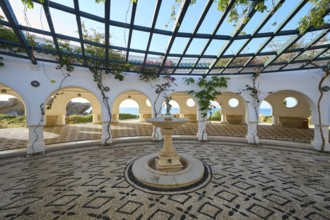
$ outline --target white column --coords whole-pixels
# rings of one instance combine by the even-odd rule
[[[198,110],[197,112],[198,128],[197,137],[199,141],[202,141],[207,140],[207,134],[206,130],[207,126],[207,121],[206,117],[203,117],[202,114],[203,114],[202,112]]]
[[[315,149],[320,151],[321,149],[322,144],[322,140],[320,130],[320,125],[315,125],[314,130],[314,140],[310,142],[314,147]],[[329,135],[329,125],[322,125],[322,132],[324,136],[325,142],[324,152],[325,151],[330,152]]]
[[[247,127],[247,133],[246,138],[248,143],[257,144],[259,143],[259,137],[257,135],[257,127],[258,123],[256,122],[248,122]]]
[[[112,143],[111,126],[108,121],[103,121],[102,124],[102,129],[101,144],[103,145],[110,144]],[[109,128],[108,126],[109,124]]]
[[[258,118],[259,117],[258,113],[254,107],[257,104],[253,103],[248,103],[247,105],[248,109],[247,122],[247,133],[246,138],[248,143],[254,144],[258,144],[259,142],[259,138],[257,134]]]
[[[28,126],[29,132],[29,141],[27,147],[27,154],[32,155],[32,154],[41,153],[45,152],[45,144],[44,140],[43,131],[44,126],[42,125],[37,126],[35,125],[31,125],[33,126]]]

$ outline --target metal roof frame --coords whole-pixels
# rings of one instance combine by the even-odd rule
[[[241,19],[236,29],[229,35],[216,34],[236,1],[234,0],[229,1],[228,6],[219,18],[211,34],[197,33],[211,8],[213,0],[206,1],[192,32],[188,33],[179,31],[182,22],[190,5],[190,0],[183,1],[175,22],[172,31],[156,28],[156,25],[163,1],[157,0],[154,9],[152,22],[150,26],[135,25],[138,1],[132,3],[131,17],[129,23],[121,21],[112,20],[110,14],[111,0],[105,0],[104,17],[81,11],[79,5],[79,0],[72,0],[75,6],[71,7],[57,3],[51,0],[47,0],[42,4],[50,31],[20,25],[9,0],[2,0],[0,6],[8,21],[0,20],[0,25],[10,27],[16,35],[18,42],[11,41],[0,38],[0,43],[24,49],[26,56],[21,54],[13,54],[7,51],[0,51],[1,54],[30,59],[33,64],[37,64],[37,60],[55,62],[44,58],[34,58],[33,50],[55,54],[61,59],[63,55],[71,56],[82,58],[83,63],[75,65],[87,66],[86,59],[94,59],[106,61],[105,69],[108,74],[110,63],[123,63],[127,62],[133,65],[139,66],[140,72],[144,72],[146,68],[154,68],[158,75],[166,74],[179,75],[196,75],[205,77],[209,75],[233,75],[254,73],[244,68],[256,68],[263,73],[295,70],[300,69],[312,69],[308,64],[313,61],[330,61],[330,56],[319,57],[330,49],[330,41],[319,45],[314,45],[330,32],[330,23],[320,28],[310,28],[301,35],[298,30],[282,30],[289,21],[301,10],[308,0],[300,0],[274,32],[259,32],[273,16],[285,0],[278,0],[250,34],[240,33],[247,24],[246,20],[251,20],[256,12],[255,7],[251,6],[250,10]],[[51,15],[50,7],[74,15],[76,19],[79,37],[72,37],[64,34],[56,33]],[[85,18],[98,22],[104,23],[104,29],[105,43],[99,43],[84,39],[82,27],[81,18]],[[53,39],[55,51],[49,51],[38,45],[31,47],[23,31],[43,35]],[[127,46],[117,46],[110,43],[110,26],[128,29],[128,35]],[[170,37],[165,51],[150,51],[150,47],[154,33]],[[59,38],[80,43],[81,54],[75,54],[61,51],[58,40]],[[131,48],[133,37],[133,31],[147,32],[149,35],[145,49]],[[307,33],[321,29],[319,34],[303,48],[289,48]],[[290,36],[290,38],[275,51],[261,52],[274,38],[280,36]],[[184,47],[183,52],[179,54],[170,52],[176,37],[188,38],[188,42]],[[93,57],[85,53],[85,44],[104,48],[104,58]],[[241,53],[252,40],[269,37],[254,53]],[[194,54],[187,53],[194,39],[206,39],[207,41],[201,52]],[[213,40],[222,40],[226,41],[217,54],[204,54]],[[320,50],[311,60],[304,59],[296,60],[305,51]],[[125,54],[125,60],[112,60],[110,56],[110,50],[117,50]],[[236,53],[227,54],[227,50],[237,40],[247,40],[238,48]],[[251,64],[252,59],[261,56],[268,56],[268,59],[260,64]],[[296,53],[289,60],[276,62],[281,54]],[[148,55],[160,56],[159,63],[149,63]],[[136,53],[143,54],[140,60],[130,59],[130,53]],[[243,64],[233,64],[236,58],[245,58],[248,60]],[[167,57],[173,57],[174,66],[166,66]],[[218,61],[223,58],[229,60],[224,66],[217,66]],[[276,70],[271,71],[267,68],[275,64],[282,65]],[[301,64],[300,68],[286,68],[292,64]],[[205,64],[199,63],[201,59],[211,60]],[[226,70],[232,70],[237,68],[236,72],[226,74]],[[196,59],[192,62],[183,61],[185,58]],[[37,4],[41,4],[36,0],[32,0]],[[325,15],[329,15],[329,8]]]

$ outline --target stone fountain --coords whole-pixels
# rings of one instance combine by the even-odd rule
[[[155,126],[163,129],[164,137],[164,144],[160,152],[149,154],[138,159],[134,162],[131,168],[135,181],[142,185],[158,189],[171,189],[184,188],[197,183],[203,178],[205,169],[206,169],[202,162],[195,158],[187,154],[183,154],[179,155],[173,145],[172,138],[172,129],[189,122],[189,119],[172,117],[169,113],[170,108],[167,105],[167,113],[163,117],[159,117],[148,119],[147,121]]]

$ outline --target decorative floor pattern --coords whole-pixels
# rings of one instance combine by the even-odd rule
[[[56,152],[25,158],[0,159],[0,219],[144,219],[272,219],[329,219],[330,211],[330,191],[329,187],[330,177],[330,155],[318,153],[311,150],[299,150],[292,151],[288,148],[266,145],[257,147],[240,143],[226,142],[173,141],[179,152],[189,154],[203,161],[212,171],[211,181],[203,188],[182,194],[170,195],[145,192],[128,183],[125,178],[124,171],[130,162],[139,157],[159,150],[162,144],[158,142],[117,143],[106,147],[93,146]]]
[[[72,125],[49,127],[44,128],[44,134],[45,142],[47,145],[51,144],[77,141],[92,140],[100,140],[102,131],[101,125],[93,124],[80,124],[76,125]],[[281,140],[299,142],[310,143],[313,138],[314,130],[310,129],[285,128],[278,126],[258,125],[258,134],[259,138],[264,139]],[[28,128],[13,128],[11,129],[0,129],[0,151],[21,148],[26,148],[28,141]],[[123,122],[119,123],[116,123],[111,126],[113,138],[143,136],[151,136],[152,132],[152,125],[148,123],[132,123]],[[208,136],[221,136],[242,137],[244,138],[247,132],[247,125],[229,125],[214,123],[207,126],[207,132]],[[198,126],[196,123],[189,123],[173,130],[173,135],[191,135],[195,136],[197,134]]]

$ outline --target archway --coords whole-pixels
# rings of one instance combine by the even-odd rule
[[[93,109],[91,104],[89,100],[80,97],[81,95],[71,99],[67,102],[66,109],[65,125],[66,124],[82,124],[91,123],[93,122],[92,109]]]
[[[141,122],[145,122],[146,119],[151,118],[152,112],[152,106],[146,95],[144,93],[137,91],[130,90],[122,93],[115,98],[112,107],[112,122],[115,123],[120,121],[124,121],[119,117],[124,117],[128,116],[131,118],[125,118],[127,119],[131,119],[128,121],[135,123]],[[132,115],[127,115],[127,114],[131,114]],[[119,115],[122,114],[122,116]],[[123,115],[126,114],[125,116]]]
[[[284,91],[278,91],[271,94],[264,99],[271,105],[272,109],[272,119],[273,117],[272,124],[275,125],[280,125],[281,127],[296,128],[300,128],[309,129],[309,122],[311,115],[311,109],[310,105],[308,101],[303,94],[293,91],[286,90]]]
[[[87,90],[83,88],[75,87],[68,87],[64,88],[61,88],[61,90],[54,92],[50,97],[46,106],[45,119],[45,124],[48,128],[50,126],[65,125],[67,116],[74,115],[74,114],[79,115],[86,115],[86,111],[92,109],[90,118],[92,118],[92,123],[96,124],[101,122],[101,107],[99,102],[97,98],[94,94]],[[70,123],[74,121],[74,124],[79,124],[79,121],[85,121],[82,119],[76,119],[72,121],[69,120]],[[75,109],[74,111],[70,111],[70,105],[72,108],[73,104]],[[80,102],[82,104],[76,104]],[[71,101],[73,98],[74,102]],[[89,102],[89,104],[85,103]],[[47,107],[50,106],[50,108]]]
[[[0,151],[6,150],[10,150],[20,148],[26,148],[28,141],[29,136],[28,131],[26,127],[26,106],[21,96],[15,91],[9,87],[2,84],[0,84],[0,145]]]
[[[119,104],[119,121],[135,121],[139,120],[139,104],[134,100],[129,98],[124,100]]]
[[[180,106],[178,102],[173,99],[171,99],[169,103],[171,105],[171,109],[170,113],[173,115],[175,116],[173,117],[180,117]],[[163,116],[166,112],[166,106],[165,102],[163,102],[162,107],[161,113]]]
[[[221,116],[221,108],[220,104],[216,101],[211,101],[210,107],[211,111],[208,113],[208,117],[210,121],[218,121],[220,122],[222,117]]]
[[[273,110],[272,105],[268,102],[264,100],[263,100],[260,105],[259,110],[259,123],[268,124],[272,124],[273,122],[273,116],[272,118],[273,112],[272,114]]]

